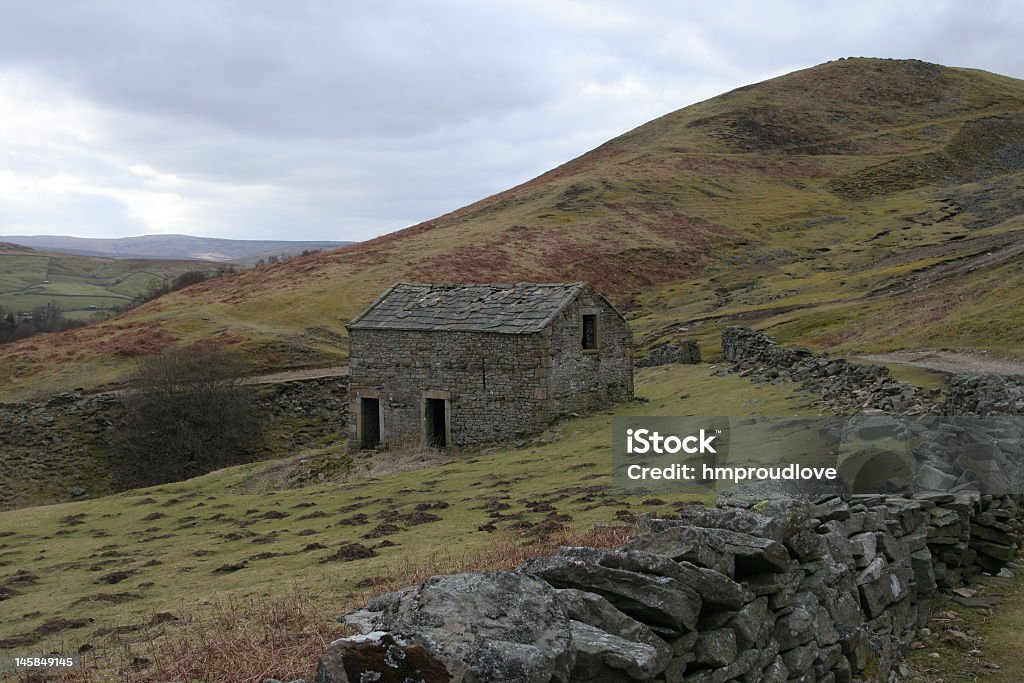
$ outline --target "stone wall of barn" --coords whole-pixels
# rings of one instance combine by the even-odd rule
[[[601,297],[585,292],[557,316],[549,328],[550,332],[545,338],[547,358],[545,369],[549,378],[548,391],[552,416],[591,410],[607,404],[633,398],[633,352],[631,330],[618,313]],[[598,344],[595,350],[583,350],[582,345],[582,315],[595,312],[598,316]]]
[[[442,395],[449,400],[451,443],[461,446],[511,439],[539,431],[546,418],[546,383],[542,365],[543,349],[541,335],[517,335],[471,332],[453,332],[353,329],[350,333],[350,435],[355,442],[360,398],[364,396],[376,398],[381,402],[381,440],[392,447],[421,442],[425,392],[436,399]]]

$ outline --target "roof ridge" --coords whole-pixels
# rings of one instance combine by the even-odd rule
[[[398,282],[349,323],[348,329],[392,329],[454,331],[484,331],[514,334],[526,334],[540,331],[588,286],[585,282],[560,283],[554,282],[519,282],[514,284],[456,283],[418,283]]]

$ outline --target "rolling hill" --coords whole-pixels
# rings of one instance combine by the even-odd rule
[[[0,242],[7,242],[37,249],[70,253],[80,255],[124,259],[186,259],[231,262],[250,265],[272,256],[285,257],[295,256],[307,250],[327,250],[347,245],[353,242],[261,240],[242,240],[198,237],[186,235],[167,234],[108,239],[45,235],[31,236],[0,236]]]
[[[0,242],[0,309],[9,312],[26,312],[55,303],[67,317],[88,317],[99,311],[121,309],[133,304],[139,296],[185,272],[194,271],[215,273],[223,266],[214,263],[193,260],[115,259],[39,251],[15,244]]]
[[[908,60],[849,59],[831,62],[730,92],[658,118],[528,182],[427,222],[355,246],[258,268],[181,291],[96,326],[0,348],[0,361],[8,370],[0,383],[0,396],[14,398],[118,381],[132,356],[110,352],[137,340],[142,353],[209,339],[231,339],[256,367],[344,363],[345,322],[393,282],[587,281],[626,310],[641,349],[682,331],[710,345],[723,325],[742,319],[785,340],[848,353],[923,348],[979,348],[1011,355],[1024,354],[1024,328],[1018,324],[1024,303],[1024,82],[990,73]]]

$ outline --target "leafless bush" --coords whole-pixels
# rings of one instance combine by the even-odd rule
[[[225,351],[214,347],[169,350],[159,355],[144,359],[130,380],[131,390],[123,394],[123,419],[114,432],[112,439],[122,485],[129,488],[178,481],[244,461],[258,444],[261,431],[258,413],[249,388],[239,381],[244,367]]]

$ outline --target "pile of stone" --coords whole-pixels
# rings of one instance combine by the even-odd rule
[[[675,342],[667,342],[654,348],[647,357],[636,361],[635,367],[649,367],[673,364],[698,364],[702,362],[700,348],[696,341],[690,340],[680,340]]]
[[[364,609],[341,617],[362,634],[333,642],[320,661],[316,681],[326,683],[372,680],[549,682],[572,681],[749,682],[887,680],[894,663],[930,616],[930,599],[938,584],[951,585],[983,567],[969,557],[995,559],[984,571],[1003,566],[986,542],[1013,550],[1011,536],[1020,530],[1018,498],[927,494],[915,498],[875,495],[824,498],[811,502],[784,497],[732,496],[738,506],[710,509],[697,506],[684,508],[676,519],[647,519],[645,533],[618,549],[562,548],[556,555],[531,559],[514,572],[486,572],[434,577],[417,586],[376,598]]]
[[[910,415],[918,415],[937,412],[938,406],[933,394],[891,377],[888,369],[882,366],[853,364],[844,359],[804,349],[792,349],[780,346],[774,337],[744,327],[730,326],[722,332],[722,348],[724,357],[733,364],[732,370],[743,376],[753,376],[764,380],[777,382],[790,381],[801,383],[806,389],[820,397],[822,403],[832,411],[841,414],[863,411],[880,411]]]
[[[982,375],[955,375],[950,380],[949,387],[942,408],[943,415],[977,415],[981,416],[1000,415],[1024,415],[1024,380],[1017,378],[1009,378],[992,374]]]

